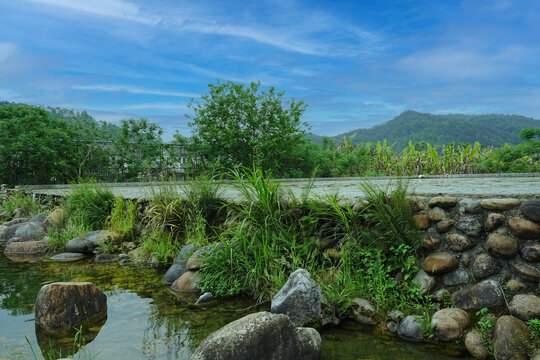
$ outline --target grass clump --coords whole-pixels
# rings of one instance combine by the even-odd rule
[[[540,351],[540,319],[532,319],[526,322],[530,332],[529,336],[529,340],[527,350],[528,348],[528,353],[531,358]]]
[[[488,308],[483,308],[476,312],[476,316],[481,316],[476,325],[476,329],[480,335],[482,344],[485,346],[491,356],[494,356],[494,346],[493,335],[494,337],[496,319],[494,315],[487,312],[489,312]]]
[[[38,214],[43,211],[44,211],[44,207],[32,200],[31,196],[23,192],[19,191],[14,191],[4,197],[0,197],[0,212],[8,212],[12,214],[2,220],[3,223],[12,219],[13,211],[17,209],[22,209],[22,213],[24,216],[31,217]]]
[[[106,219],[106,225],[108,229],[116,232],[120,235],[120,239],[124,241],[131,240],[135,238],[137,234],[137,225],[139,221],[137,206],[135,202],[130,200],[125,200],[120,197],[114,197],[114,204],[112,208],[110,216]]]
[[[70,194],[66,197],[66,206],[70,217],[77,217],[79,221],[92,230],[99,230],[103,229],[114,205],[114,197],[111,190],[97,184],[89,183],[72,185]]]
[[[70,240],[83,235],[87,233],[92,231],[89,225],[85,222],[78,216],[71,216],[61,223],[53,225],[48,231],[48,235],[50,239],[49,245],[54,248],[60,249],[65,247],[66,243]]]

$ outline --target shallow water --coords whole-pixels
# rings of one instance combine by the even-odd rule
[[[253,302],[247,299],[221,300],[210,307],[197,307],[190,305],[181,297],[170,291],[160,282],[164,271],[133,265],[123,267],[116,264],[95,264],[90,260],[68,263],[41,261],[33,263],[13,262],[0,253],[0,345],[0,355],[12,359],[32,358],[30,346],[26,344],[26,337],[37,354],[40,348],[45,354],[52,348],[66,356],[73,351],[73,334],[53,339],[36,330],[34,323],[34,301],[41,286],[46,283],[60,281],[91,281],[106,293],[108,300],[107,318],[83,327],[83,337],[87,344],[84,355],[81,351],[75,358],[88,358],[97,353],[97,359],[188,359],[199,343],[208,335],[226,324],[251,312],[268,310],[268,304],[252,308]],[[442,348],[406,343],[392,337],[377,335],[371,330],[362,329],[352,322],[343,327],[322,330],[324,359],[456,359],[442,354]]]

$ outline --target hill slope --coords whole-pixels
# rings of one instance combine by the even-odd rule
[[[490,114],[486,115],[470,115],[460,114],[438,115],[413,111],[405,111],[393,119],[382,124],[368,129],[358,129],[332,137],[338,142],[344,137],[348,138],[357,133],[353,140],[353,144],[371,142],[387,139],[389,144],[395,144],[394,149],[401,149],[407,146],[409,140],[415,142],[424,141],[436,145],[447,144],[452,142],[467,143],[473,143],[477,141],[484,145],[499,146],[505,143],[514,144],[520,143],[519,134],[520,130],[528,127],[536,128],[540,127],[540,120],[517,115]],[[312,135],[311,140],[316,142],[323,141]]]

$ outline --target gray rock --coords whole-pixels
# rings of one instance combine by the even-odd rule
[[[61,208],[57,208],[52,212],[43,220],[42,224],[45,229],[47,229],[53,226],[57,226],[63,223],[64,221],[67,217],[67,213]]]
[[[465,213],[474,214],[479,213],[482,209],[481,210],[480,202],[479,200],[467,199],[463,199],[459,201],[459,210],[461,214],[467,214]]]
[[[540,318],[540,297],[530,294],[518,294],[513,297],[509,305],[509,309],[512,315],[513,315],[524,321],[526,321],[537,318]]]
[[[391,321],[387,323],[387,327],[390,332],[394,334],[398,332],[398,324],[395,322]]]
[[[321,337],[315,329],[309,328],[296,328],[287,316],[280,314],[274,314],[266,312],[259,312],[244,317],[229,324],[205,338],[192,355],[190,360],[250,360],[254,359],[261,360],[278,360],[301,359],[310,360],[320,359],[322,348]]]
[[[58,254],[51,257],[50,260],[57,261],[66,262],[77,261],[86,258],[86,254],[76,253],[60,253],[62,254]]]
[[[199,249],[192,253],[187,262],[185,266],[186,270],[193,271],[197,271],[207,263],[207,258],[214,248],[211,246],[206,246],[203,248]]]
[[[74,252],[88,254],[93,254],[93,252],[100,244],[104,242],[113,241],[118,238],[118,234],[114,232],[106,230],[97,230],[99,231],[94,231],[68,241],[66,245],[66,250],[69,252]]]
[[[527,347],[523,345],[523,341],[529,337],[529,329],[523,321],[511,315],[505,315],[498,318],[495,326],[494,339],[494,351],[495,359],[500,360],[528,360]]]
[[[528,281],[536,283],[540,283],[540,272],[537,268],[527,264],[519,263],[515,263],[510,266],[511,271],[516,275],[522,279]]]
[[[171,284],[183,274],[186,270],[186,264],[191,255],[195,252],[196,248],[195,244],[185,244],[180,251],[175,259],[173,264],[168,270],[164,276],[162,280],[165,284]]]
[[[482,225],[476,218],[472,217],[463,217],[457,222],[456,226],[457,228],[466,234],[470,236],[479,236],[483,230],[483,226]]]
[[[465,337],[465,346],[471,355],[477,359],[485,359],[489,357],[489,352],[486,346],[482,343],[482,339],[480,335],[477,331],[470,331]]]
[[[133,262],[130,258],[124,258],[126,259],[122,259],[119,261],[119,265],[121,266],[125,266],[128,265]]]
[[[497,273],[502,269],[502,265],[501,261],[485,253],[482,253],[476,257],[473,263],[473,275],[475,279],[483,279],[488,277]]]
[[[30,218],[28,222],[35,222],[42,223],[47,217],[48,213],[47,212],[43,212],[39,214],[38,214],[31,218]]]
[[[73,282],[59,282],[49,284],[42,286],[36,298],[35,313],[35,321],[36,325],[49,332],[54,332],[66,328],[71,328],[80,324],[84,321],[93,317],[106,313],[107,309],[107,299],[104,293],[93,284],[88,282],[75,283]]]
[[[461,289],[452,294],[451,301],[453,306],[462,309],[467,310],[471,309],[492,308],[498,307],[504,305],[504,295],[500,286],[497,281],[489,279],[491,280],[485,280],[475,285]]]
[[[29,221],[29,218],[18,218],[4,223],[1,225],[9,227],[10,226],[24,223]]]
[[[7,223],[0,225],[0,243],[5,243],[15,236],[16,231],[22,226],[23,226],[25,222],[20,222],[22,223],[18,223],[10,224],[6,225]]]
[[[450,292],[446,289],[441,289],[433,293],[432,297],[435,301],[439,302],[448,301],[450,300]]]
[[[357,322],[364,325],[376,325],[377,323],[372,317],[375,313],[375,309],[367,299],[361,299],[357,298],[352,300],[351,313],[351,318]]]
[[[469,282],[469,275],[463,268],[459,268],[449,273],[444,274],[442,277],[442,282],[444,286],[452,287],[455,286],[466,284]]]
[[[396,323],[399,323],[404,319],[405,315],[402,311],[396,309],[391,311],[387,314],[389,319]]]
[[[96,263],[100,263],[115,262],[120,258],[115,254],[99,254],[95,257],[94,262]]]
[[[413,281],[417,282],[419,285],[420,291],[422,295],[428,294],[436,283],[436,279],[433,277],[429,275],[423,270],[419,270],[418,272],[413,279]]]
[[[206,292],[200,296],[195,303],[195,305],[199,305],[211,302],[214,300],[213,294],[210,292]]]
[[[417,316],[409,315],[399,323],[398,332],[399,336],[409,340],[413,340],[420,341],[424,338],[422,330],[421,319]]]
[[[273,298],[271,304],[271,313],[284,314],[288,315],[296,326],[302,326],[318,319],[322,317],[321,309],[322,293],[321,287],[313,281],[309,272],[304,269],[298,269],[291,274],[285,284]]]
[[[521,209],[523,216],[530,220],[538,222],[540,222],[540,200],[528,200],[530,201],[526,201],[522,204]]]
[[[431,323],[434,329],[434,335],[439,341],[448,342],[457,340],[461,338],[465,329],[469,323],[469,315],[464,310],[452,308],[448,308],[437,311],[433,316]]]
[[[45,232],[40,222],[32,222],[28,221],[18,228],[15,233],[14,237],[18,237],[24,240],[21,241],[31,241],[42,240],[45,235]]]

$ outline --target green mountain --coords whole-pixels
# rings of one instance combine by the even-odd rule
[[[396,150],[405,148],[409,141],[418,142],[423,141],[435,145],[448,144],[452,142],[465,143],[473,143],[477,141],[484,145],[489,145],[498,147],[505,143],[512,144],[520,144],[519,133],[523,128],[540,128],[540,120],[517,115],[488,114],[484,115],[470,115],[460,114],[438,115],[413,111],[405,111],[393,119],[368,129],[359,129],[347,132],[333,137],[334,140],[338,142],[345,137],[349,138],[355,134],[353,144],[382,141],[386,139],[389,145],[393,144]],[[310,140],[321,144],[323,137],[311,135]]]

